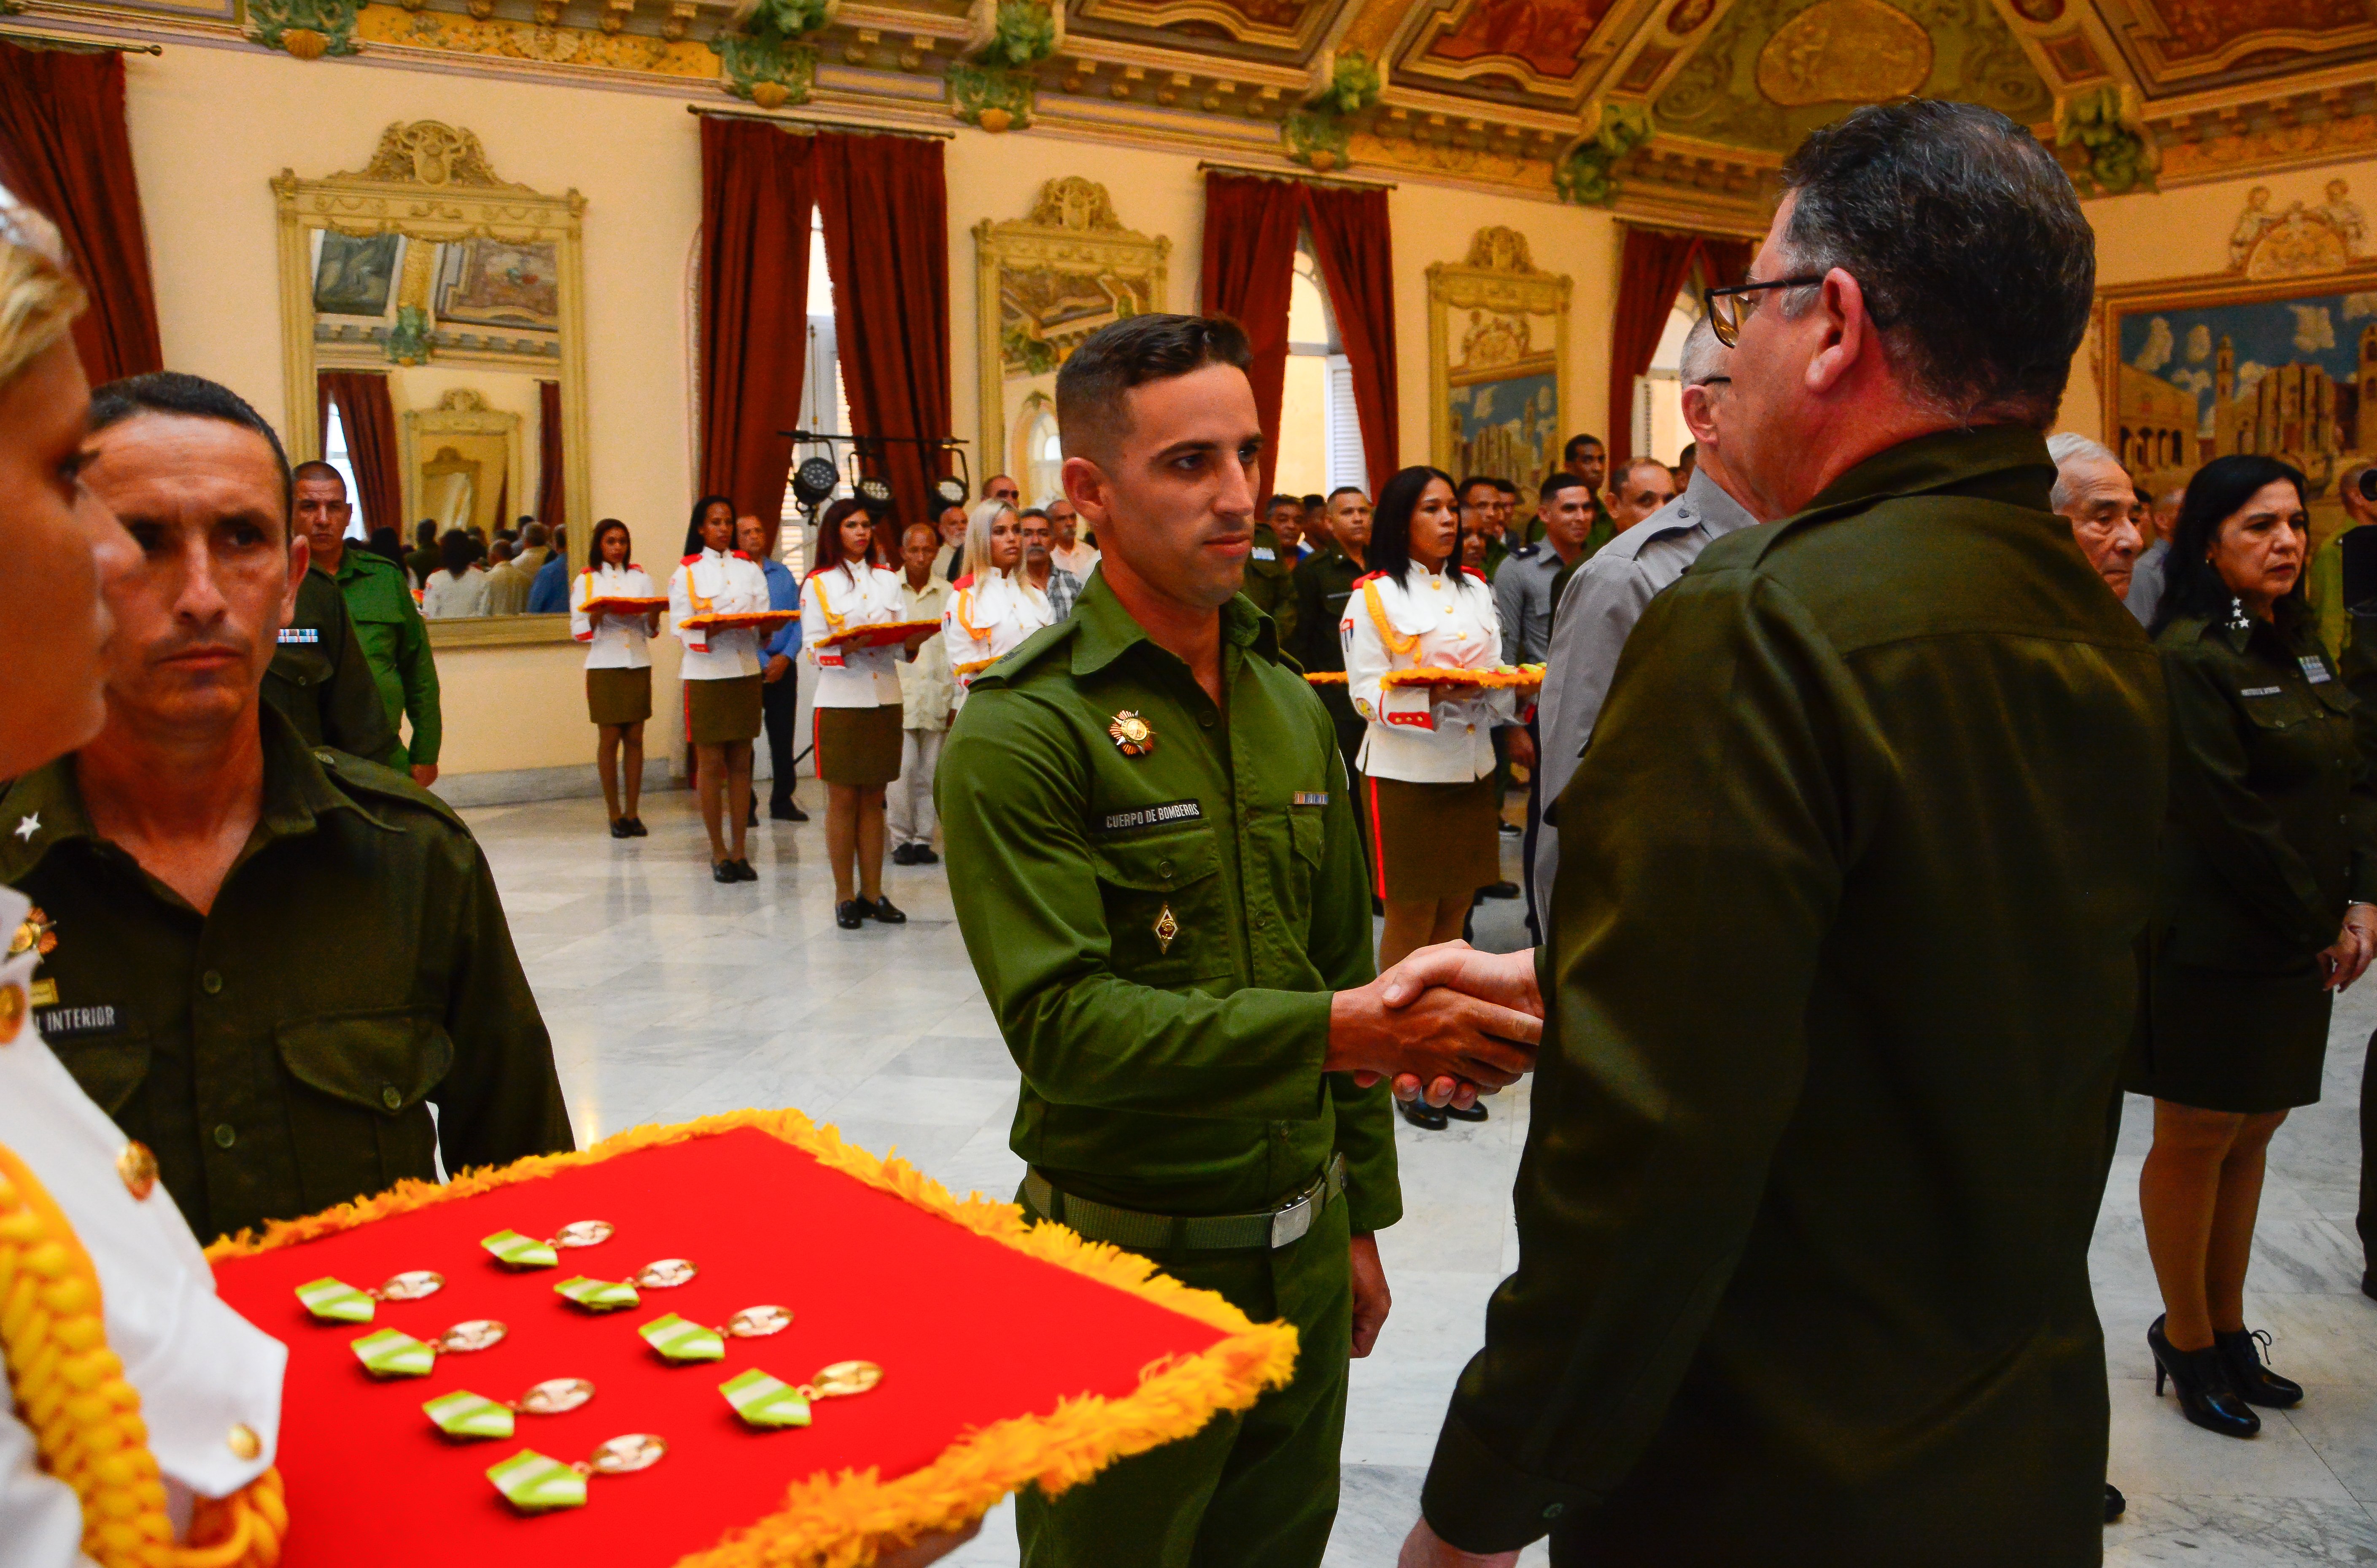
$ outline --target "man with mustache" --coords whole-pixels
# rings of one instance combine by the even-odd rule
[[[545,1029],[516,957],[488,866],[460,819],[400,772],[305,742],[259,688],[308,567],[307,543],[291,533],[291,472],[270,426],[228,389],[194,377],[161,372],[112,384],[95,395],[81,473],[95,497],[121,518],[142,558],[106,588],[116,628],[106,652],[105,725],[81,750],[22,777],[0,801],[0,880],[32,898],[54,940],[32,998],[50,1046],[88,1095],[155,1155],[162,1183],[201,1239],[306,1214],[446,1167],[455,1171],[573,1147]]]

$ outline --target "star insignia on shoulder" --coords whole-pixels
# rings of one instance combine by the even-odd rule
[[[1136,712],[1123,711],[1117,712],[1107,731],[1124,756],[1138,757],[1152,753],[1154,738],[1152,726]]]
[[[30,843],[41,828],[39,812],[35,812],[21,819],[14,831],[15,835],[24,842]]]

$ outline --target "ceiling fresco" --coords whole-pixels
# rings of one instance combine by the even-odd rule
[[[1114,141],[1187,148],[1226,162],[1438,181],[1610,206],[1643,221],[1756,232],[1781,158],[1806,132],[1861,104],[1909,93],[1988,103],[2026,125],[2056,150],[2086,197],[2377,156],[2377,0],[0,0],[0,30],[152,37],[209,33],[326,62],[364,52],[425,68],[494,69],[896,123],[962,122],[1018,135],[1044,126]]]

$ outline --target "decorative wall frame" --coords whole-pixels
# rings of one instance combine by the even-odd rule
[[[521,417],[516,413],[492,409],[480,393],[466,387],[448,389],[436,409],[408,409],[400,420],[400,452],[406,518],[416,519],[436,515],[441,509],[430,477],[441,455],[497,473],[481,473],[473,488],[482,504],[472,508],[475,521],[507,521],[494,504],[499,496],[524,497],[534,494],[528,481],[526,444],[521,437]]]
[[[1570,276],[1535,269],[1525,235],[1509,228],[1490,227],[1477,231],[1463,264],[1433,263],[1428,269],[1431,462],[1451,473],[1507,478],[1518,485],[1524,498],[1557,464],[1572,407],[1569,328],[1572,283]]]
[[[1078,342],[1100,327],[1130,315],[1166,310],[1169,239],[1128,230],[1117,217],[1105,186],[1070,175],[1047,181],[1026,219],[976,225],[980,451],[988,477],[991,464],[1010,462],[1009,435],[1024,399],[1035,391],[1053,395],[1054,374]]]
[[[559,384],[571,569],[583,567],[591,521],[601,515],[592,498],[586,401],[582,197],[574,189],[555,196],[497,179],[477,135],[467,129],[425,120],[388,125],[365,169],[305,180],[287,169],[271,181],[278,214],[286,437],[293,458],[309,459],[322,454],[316,377],[323,363],[409,365],[444,361],[533,374]],[[550,246],[555,270],[552,332],[526,329],[504,337],[475,327],[448,341],[428,316],[438,246],[473,239],[525,249]],[[336,332],[317,332],[314,231],[353,236],[400,234],[406,241],[391,327],[347,342]],[[444,646],[567,640],[567,616],[519,616],[431,623],[433,643]],[[402,461],[408,509],[418,471],[407,439]],[[511,495],[524,503],[516,473]]]

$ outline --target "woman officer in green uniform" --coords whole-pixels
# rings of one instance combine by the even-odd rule
[[[2377,798],[2356,730],[2368,721],[2334,671],[2300,589],[2308,536],[2300,472],[2270,457],[2240,454],[2208,463],[2189,485],[2168,557],[2167,588],[2155,630],[2170,700],[2174,755],[2144,1032],[2126,1087],[2156,1098],[2154,1141],[2140,1179],[2143,1222],[2167,1313],[2147,1331],[2160,1385],[2169,1376],[2190,1421],[2223,1435],[2252,1436],[2261,1425],[2251,1406],[2292,1406],[2301,1387],[2266,1371],[2244,1321],[2242,1298],[2269,1141],[2291,1108],[2318,1100],[2333,995],[2358,979],[2377,948]]]

